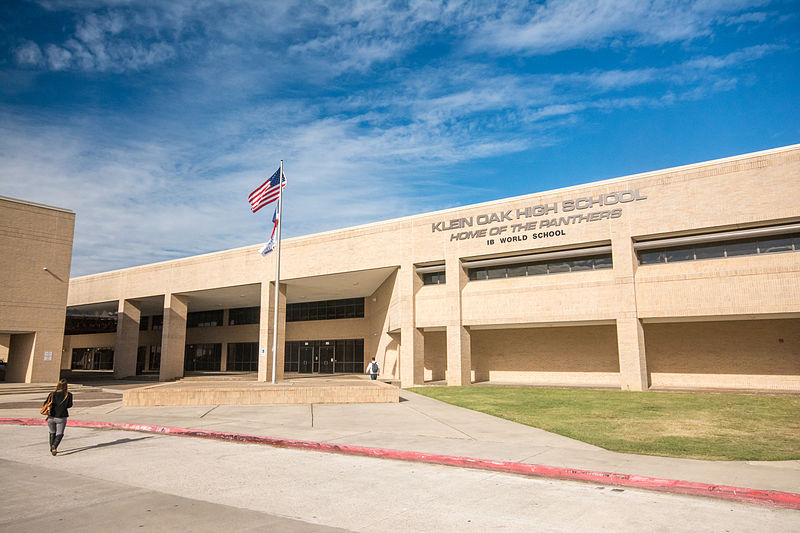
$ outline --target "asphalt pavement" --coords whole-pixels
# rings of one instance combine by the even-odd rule
[[[123,382],[74,384],[75,405],[70,411],[72,420],[141,424],[205,430],[393,450],[552,466],[748,488],[800,493],[800,461],[757,462],[753,461],[704,461],[617,453],[558,435],[445,403],[402,389],[400,403],[378,404],[345,404],[146,407],[123,407],[121,401],[122,390],[142,384]],[[0,418],[39,418],[38,409],[52,385],[10,384],[0,383]]]

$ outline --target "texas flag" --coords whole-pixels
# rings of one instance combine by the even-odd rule
[[[265,257],[274,250],[275,244],[274,238],[277,227],[278,222],[277,211],[277,205],[273,215],[273,228],[271,233],[270,238],[266,245],[262,247],[259,251],[260,254]]]

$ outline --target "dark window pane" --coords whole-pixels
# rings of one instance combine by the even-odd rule
[[[678,248],[666,249],[666,259],[668,263],[671,262],[689,261],[694,260],[694,247],[682,247]]]
[[[757,242],[754,240],[745,240],[741,241],[733,241],[725,243],[726,251],[728,257],[746,255],[753,255],[757,254]]]
[[[521,277],[527,275],[527,265],[523,264],[519,265],[512,265],[507,268],[507,273],[508,277]]]
[[[569,262],[554,262],[548,264],[548,273],[552,274],[557,273],[570,272],[570,266]]]
[[[163,315],[157,315],[152,317],[152,329],[155,330],[159,330],[163,329]]]
[[[547,274],[547,263],[536,263],[527,265],[527,271],[528,275],[542,275]]]
[[[221,343],[215,343],[213,344],[200,344],[186,345],[185,354],[185,363],[184,370],[189,371],[219,371],[221,366]]]
[[[664,250],[657,250],[655,251],[651,251],[641,252],[639,255],[640,264],[649,264],[664,263],[666,255]]]
[[[594,267],[596,270],[601,269],[609,269],[613,267],[611,255],[607,257],[600,257],[594,258]]]
[[[427,285],[444,283],[444,272],[433,272],[431,273],[426,273],[422,275],[423,280],[423,284]]]
[[[149,322],[149,317],[147,316],[141,316],[140,319],[139,330],[142,331],[146,331],[148,330]]]
[[[724,257],[724,244],[705,244],[701,245],[697,245],[695,248],[695,255],[697,260],[698,259],[719,258]]]
[[[238,308],[230,309],[229,314],[229,325],[258,324],[260,319],[260,307],[249,307],[247,308]]]
[[[71,369],[76,370],[113,370],[113,360],[114,352],[113,348],[107,347],[102,348],[77,348],[72,350],[72,360]]]
[[[223,310],[215,310],[211,311],[191,312],[187,314],[187,327],[213,327],[222,325],[223,317]]]
[[[149,370],[154,371],[160,370],[161,345],[157,346],[151,346],[149,352]]]
[[[488,279],[497,279],[506,277],[506,267],[502,266],[492,266],[487,268]]]
[[[584,271],[593,269],[593,262],[590,258],[589,260],[577,260],[569,262],[571,271],[573,272],[578,271]]]
[[[767,239],[759,239],[758,243],[759,247],[759,253],[774,253],[788,251],[792,251],[792,238],[784,237],[785,238]]]
[[[65,321],[65,335],[89,334],[98,333],[111,333],[116,332],[117,326],[117,316],[91,316],[67,315]]]
[[[228,343],[228,349],[227,370],[234,371],[258,371],[258,343]]]

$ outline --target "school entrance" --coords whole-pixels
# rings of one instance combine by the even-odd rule
[[[284,371],[306,374],[364,373],[364,339],[340,339],[338,340],[321,340],[287,341],[285,345]]]

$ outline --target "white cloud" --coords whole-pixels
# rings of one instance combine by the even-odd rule
[[[539,6],[531,12],[526,4],[514,4],[495,17],[490,17],[471,38],[472,50],[482,49],[529,54],[547,54],[563,50],[607,46],[620,41],[628,41],[634,45],[650,45],[686,41],[709,35],[712,27],[722,16],[763,4],[763,0],[688,2],[677,0],[552,0]]]

